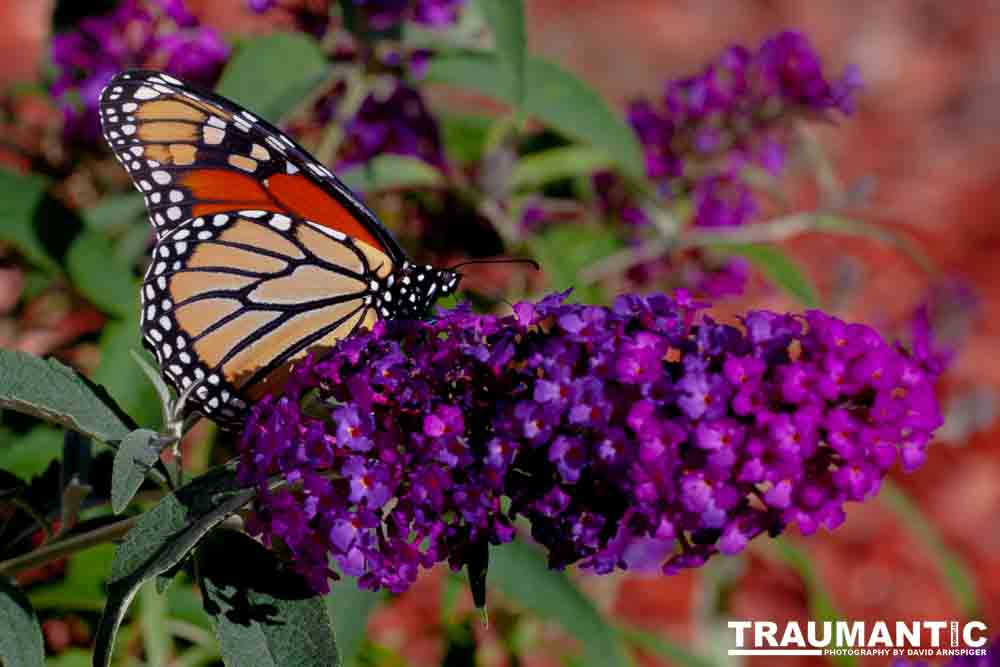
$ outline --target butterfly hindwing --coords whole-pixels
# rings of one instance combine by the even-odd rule
[[[142,288],[142,331],[147,345],[156,356],[167,380],[180,391],[197,384],[188,398],[200,412],[224,424],[240,417],[248,404],[282,382],[290,364],[310,351],[329,347],[361,326],[370,327],[376,319],[372,276],[385,277],[392,261],[385,255],[315,222],[260,210],[249,209],[228,214],[215,214],[189,219],[165,234],[158,242]]]

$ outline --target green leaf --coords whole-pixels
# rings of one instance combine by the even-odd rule
[[[0,193],[2,193],[2,206],[0,206],[0,239],[13,244],[24,256],[27,260],[40,267],[50,271],[56,269],[56,264],[43,246],[34,226],[35,213],[45,196],[49,183],[44,177],[35,174],[24,175],[0,167]]]
[[[101,356],[100,363],[93,376],[95,381],[102,384],[128,414],[133,416],[135,421],[146,426],[157,427],[162,420],[161,407],[156,391],[142,370],[136,363],[131,351],[142,349],[142,345],[138,319],[138,310],[127,319],[112,322],[105,326],[99,341]]]
[[[478,162],[482,158],[485,142],[491,127],[493,120],[484,116],[469,114],[453,114],[443,113],[439,119],[443,141],[449,161],[460,164],[466,164]]]
[[[607,169],[612,165],[606,153],[594,149],[588,146],[571,145],[551,149],[525,156],[519,159],[514,168],[512,179],[512,184],[515,189],[526,190],[536,190],[556,181],[590,174],[596,171]]]
[[[602,298],[600,290],[596,287],[586,288],[577,288],[580,271],[591,264],[620,250],[624,244],[614,231],[607,227],[592,225],[566,224],[551,227],[529,238],[528,243],[534,257],[540,263],[547,275],[550,287],[557,291],[577,287],[571,295],[573,299],[588,303],[599,302]]]
[[[53,359],[45,360],[22,352],[0,349],[0,408],[7,408],[33,415],[54,424],[69,428],[107,443],[118,443],[132,428],[127,417],[102,387],[95,385],[74,370]]]
[[[79,234],[70,247],[66,257],[67,271],[75,289],[104,312],[125,319],[139,310],[139,285],[128,263],[118,256],[113,245],[103,233],[91,230]]]
[[[620,115],[611,109],[597,93],[579,78],[556,65],[538,58],[528,58],[525,65],[525,95],[522,109],[571,139],[575,139],[603,152],[628,175],[637,179],[645,179],[645,165],[641,147],[636,136]],[[428,79],[433,82],[469,89],[514,105],[517,99],[510,71],[500,67],[495,55],[479,52],[441,54],[432,59],[428,71]]]
[[[525,97],[525,67],[527,52],[527,41],[524,9],[522,0],[480,0],[479,5],[493,33],[496,50],[512,81],[513,104],[518,107],[522,105]]]
[[[934,557],[936,563],[955,599],[961,607],[966,617],[977,618],[983,608],[978,596],[972,571],[960,554],[949,548],[940,534],[915,503],[901,488],[890,480],[884,480],[879,499],[894,512]]]
[[[71,648],[56,656],[48,658],[45,663],[45,667],[90,667],[91,664],[90,653],[84,649]]]
[[[678,642],[670,640],[660,635],[632,627],[624,627],[619,629],[623,640],[654,656],[662,658],[669,664],[678,667],[719,667],[713,660],[693,653]]]
[[[563,572],[548,569],[544,559],[536,548],[520,541],[516,541],[491,549],[488,581],[492,587],[499,590],[507,597],[542,617],[558,621],[566,631],[580,641],[583,647],[584,664],[594,667],[627,667],[631,663],[615,631],[587,597],[578,590]]]
[[[331,591],[325,598],[328,610],[333,620],[339,650],[344,667],[359,667],[358,658],[359,652],[367,631],[368,619],[383,597],[382,593],[359,588],[356,579],[343,575],[341,579],[331,584]]]
[[[111,544],[102,544],[79,552],[70,557],[67,563],[65,575],[61,580],[49,582],[39,587],[33,587],[29,594],[29,598],[36,609],[55,609],[94,612],[100,612],[105,602],[104,580],[113,557],[115,547]]]
[[[254,493],[252,489],[240,488],[231,469],[227,467],[220,467],[209,471],[161,500],[154,508],[142,515],[116,551],[108,587],[108,602],[101,619],[95,639],[94,667],[105,667],[109,664],[115,636],[130,603],[143,583],[176,567],[209,531],[251,499]]]
[[[0,468],[26,479],[44,472],[51,462],[62,455],[64,436],[64,431],[45,425],[38,425],[16,439],[12,438],[0,448]]]
[[[444,181],[442,174],[433,166],[417,158],[391,154],[382,154],[365,163],[345,170],[338,175],[348,187],[355,191],[367,193],[393,189],[432,187],[441,186]]]
[[[143,647],[147,664],[154,665],[166,665],[172,649],[171,637],[167,627],[168,618],[167,614],[168,610],[166,597],[158,593],[153,585],[144,585],[139,594],[139,624]]]
[[[781,559],[794,569],[805,586],[811,619],[818,622],[830,621],[832,623],[843,619],[841,615],[837,610],[829,591],[813,567],[812,560],[808,553],[799,547],[786,535],[775,539],[772,543]],[[842,667],[854,667],[857,663],[856,659],[849,655],[836,655],[826,658],[831,662]]]
[[[28,600],[21,590],[8,582],[6,578],[0,576],[0,642],[0,664],[21,667],[42,667],[45,663],[45,653],[41,629],[34,612]]]
[[[136,192],[126,193],[107,196],[94,206],[85,210],[82,214],[82,218],[88,227],[101,230],[129,226],[133,223],[145,217],[146,207],[143,195]]]
[[[885,227],[850,219],[835,215],[816,215],[814,218],[817,230],[832,234],[867,237],[895,247],[900,251],[911,258],[922,270],[932,275],[939,273],[934,261],[924,252],[922,248],[907,236]]]
[[[301,33],[274,33],[244,41],[226,65],[216,89],[219,94],[235,101],[263,118],[276,122],[294,109],[329,73],[329,65],[318,43],[313,39]]]
[[[768,279],[794,297],[806,308],[819,308],[820,302],[817,289],[811,280],[794,260],[777,246],[744,244],[714,244],[714,248],[727,254],[737,255],[747,258]]]
[[[228,667],[334,667],[341,664],[333,628],[326,605],[299,575],[287,569],[272,552],[248,536],[229,530],[214,531],[198,550],[198,561],[204,584],[205,606],[214,621],[223,659]]]
[[[116,515],[125,510],[144,480],[151,467],[159,458],[160,453],[159,434],[155,431],[148,429],[138,429],[130,433],[123,438],[115,455],[112,473],[111,496],[112,508]]]

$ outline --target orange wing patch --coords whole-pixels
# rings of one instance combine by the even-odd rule
[[[367,228],[363,225],[338,202],[325,191],[301,174],[290,175],[284,174],[275,174],[264,182],[271,195],[287,209],[296,215],[343,233],[376,248],[382,248],[383,244],[376,239]]]

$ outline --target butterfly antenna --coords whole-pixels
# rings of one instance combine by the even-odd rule
[[[512,258],[498,258],[494,259],[488,259],[468,260],[446,268],[453,271],[461,267],[469,265],[480,264],[529,264],[536,270],[540,270],[540,266],[534,259]]]

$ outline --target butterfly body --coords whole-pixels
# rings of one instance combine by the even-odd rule
[[[454,271],[414,265],[373,213],[335,176],[279,130],[219,96],[192,89],[163,73],[137,70],[117,75],[102,92],[101,115],[105,138],[143,196],[157,237],[143,283],[141,323],[144,342],[157,358],[165,379],[179,392],[187,391],[191,408],[224,425],[237,425],[250,403],[282,386],[291,364],[313,350],[328,348],[361,327],[370,327],[379,319],[422,317],[437,298],[455,291],[460,276]]]

